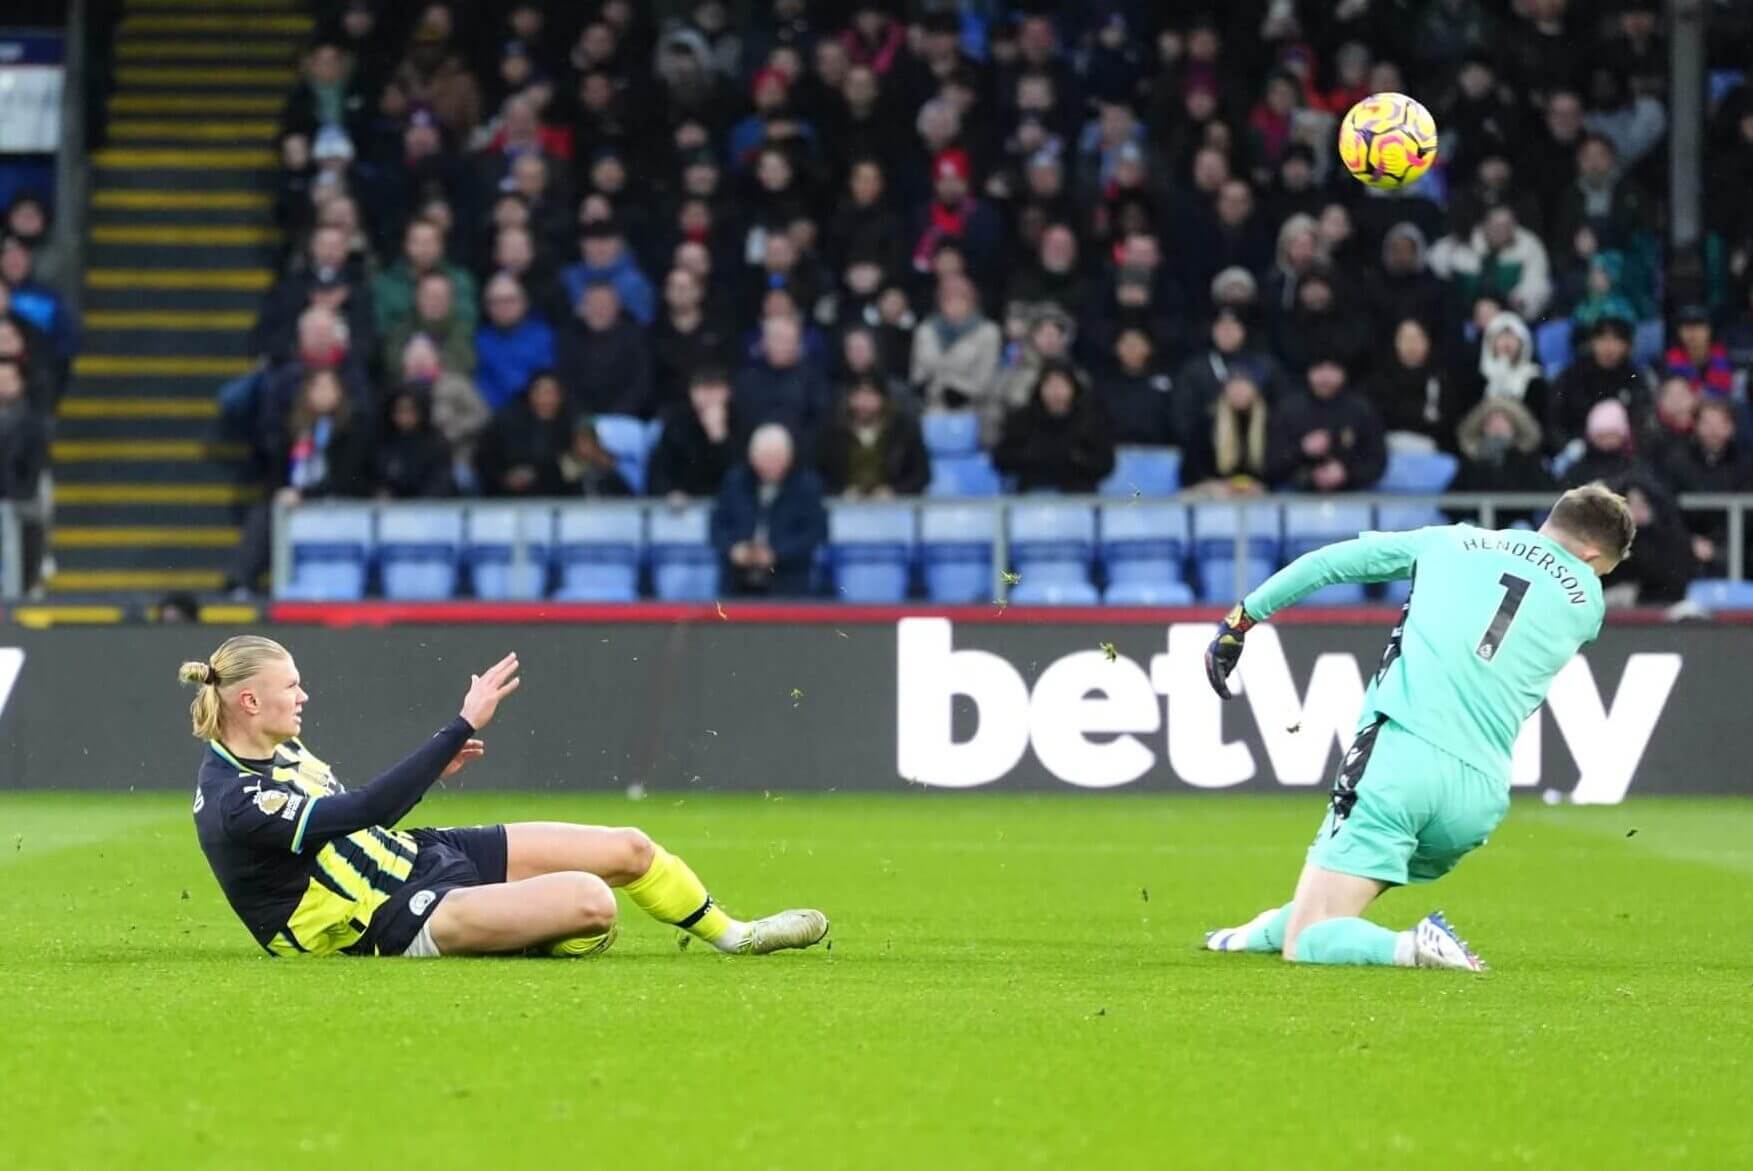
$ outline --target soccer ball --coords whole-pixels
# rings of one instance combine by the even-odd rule
[[[1381,92],[1361,100],[1349,110],[1339,126],[1338,153],[1346,169],[1364,185],[1381,189],[1395,189],[1410,185],[1422,177],[1435,162],[1438,151],[1437,127],[1429,111],[1417,101],[1399,93]]]

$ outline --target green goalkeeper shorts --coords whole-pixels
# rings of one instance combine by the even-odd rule
[[[1342,760],[1335,779],[1329,810],[1309,851],[1308,861],[1324,869],[1398,885],[1435,881],[1454,868],[1466,854],[1482,845],[1509,810],[1509,785],[1418,738],[1383,716],[1363,728]]]

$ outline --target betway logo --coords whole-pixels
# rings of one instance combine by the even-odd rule
[[[25,653],[22,648],[8,648],[0,647],[0,715],[4,714],[8,702],[24,665]]]
[[[953,627],[948,619],[916,618],[898,623],[898,775],[933,786],[964,788],[992,783],[1015,769],[1031,746],[1044,769],[1070,785],[1104,789],[1137,781],[1158,763],[1149,738],[1163,732],[1167,764],[1178,780],[1195,788],[1218,789],[1245,783],[1263,772],[1289,787],[1327,784],[1332,747],[1348,748],[1363,701],[1365,670],[1350,653],[1322,653],[1314,662],[1306,695],[1299,697],[1275,628],[1256,626],[1236,677],[1268,759],[1261,763],[1247,743],[1223,738],[1220,702],[1206,681],[1202,658],[1212,632],[1207,624],[1173,624],[1167,631],[1166,653],[1151,656],[1147,667],[1123,655],[1111,662],[1102,650],[1079,651],[1046,665],[1031,692],[1021,672],[991,651],[953,648]],[[1675,652],[1631,654],[1610,703],[1604,703],[1589,663],[1579,655],[1556,676],[1546,704],[1578,770],[1572,799],[1585,803],[1615,803],[1623,799],[1681,669],[1681,656]],[[1537,711],[1525,724],[1515,745],[1511,782],[1526,787],[1541,782],[1541,720]],[[971,699],[978,719],[973,736],[958,743],[952,735],[954,697]]]

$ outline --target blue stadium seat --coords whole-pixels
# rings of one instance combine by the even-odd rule
[[[1441,452],[1390,451],[1388,452],[1385,473],[1376,488],[1382,493],[1434,494],[1443,492],[1454,478],[1459,463],[1453,455]]]
[[[710,543],[710,503],[692,503],[680,509],[657,507],[650,512],[650,553],[654,595],[662,601],[708,601],[719,597],[719,569],[717,555]]]
[[[1753,582],[1722,579],[1698,579],[1689,584],[1687,599],[1708,610],[1753,609]]]
[[[1278,564],[1280,539],[1278,506],[1270,503],[1211,503],[1196,504],[1193,509],[1196,578],[1199,595],[1206,602],[1233,599],[1237,590],[1237,537],[1242,523],[1246,523],[1246,536],[1242,543],[1241,590],[1249,591],[1270,576]]]
[[[921,554],[927,595],[931,600],[942,603],[986,603],[996,598],[993,562],[993,543],[997,534],[997,509],[974,505],[927,505],[921,510],[920,523]]]
[[[913,506],[904,504],[846,503],[832,506],[829,513],[829,562],[837,596],[844,601],[875,603],[898,603],[907,597],[913,548],[916,541],[917,523]]]
[[[610,602],[631,601],[637,597],[640,552],[643,544],[643,518],[638,510],[622,506],[572,505],[558,509],[556,541],[559,584],[554,596],[561,600]]]
[[[1009,550],[1012,567],[1026,582],[1088,583],[1095,551],[1096,527],[1094,510],[1089,505],[1034,498],[1013,504],[1008,514]]]
[[[1114,582],[1110,584],[1104,594],[1104,603],[1111,606],[1185,606],[1194,603],[1194,594],[1190,587],[1180,581],[1155,581],[1135,580]]]
[[[1632,361],[1639,366],[1658,366],[1665,354],[1665,331],[1663,321],[1658,318],[1638,322],[1635,327],[1632,350]]]
[[[1536,355],[1547,379],[1554,379],[1571,363],[1573,356],[1573,327],[1570,319],[1566,318],[1547,322],[1537,327],[1534,337]]]
[[[1353,538],[1372,527],[1372,510],[1366,505],[1351,505],[1322,500],[1288,502],[1284,509],[1284,557],[1287,561],[1334,542]],[[1365,589],[1362,583],[1336,583],[1310,596],[1307,601],[1316,605],[1355,605],[1364,601]]]
[[[452,598],[457,594],[457,574],[463,541],[463,516],[460,508],[449,505],[403,504],[385,507],[378,517],[378,560],[384,597],[399,600],[432,600]]]
[[[975,452],[970,454],[937,456],[932,458],[931,477],[927,490],[927,495],[941,497],[981,497],[998,495],[1001,490],[999,478],[986,452]]]
[[[524,504],[520,505],[482,505],[471,508],[467,520],[464,562],[469,567],[475,597],[494,600],[530,600],[546,596],[553,545],[554,514],[550,506]]]
[[[1060,580],[1030,581],[1026,578],[1011,590],[1008,597],[1009,603],[1017,605],[1033,605],[1056,606],[1068,605],[1091,606],[1099,604],[1101,600],[1099,592],[1094,585],[1086,581]]]
[[[1182,583],[1189,540],[1189,515],[1184,505],[1141,502],[1100,505],[1100,555],[1110,587],[1122,584],[1165,587]]]
[[[635,495],[644,494],[647,458],[652,440],[646,423],[632,416],[616,415],[599,415],[593,419],[599,440],[607,451],[615,457],[618,469],[631,487]]]
[[[288,515],[287,524],[290,555],[289,579],[280,592],[283,599],[341,601],[360,599],[365,593],[369,551],[373,542],[374,514],[370,506],[321,503],[301,506]]]
[[[1121,498],[1170,496],[1180,490],[1181,452],[1177,449],[1124,446],[1117,449],[1114,472],[1098,487],[1100,495]]]
[[[947,411],[935,410],[922,413],[920,420],[927,450],[932,457],[973,454],[979,450],[979,419],[974,411]]]

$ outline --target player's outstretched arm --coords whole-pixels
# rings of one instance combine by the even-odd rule
[[[480,675],[473,676],[460,713],[415,751],[364,786],[342,793],[316,798],[309,803],[291,846],[294,851],[313,847],[333,838],[375,825],[393,825],[407,815],[439,777],[480,755],[484,745],[472,737],[492,720],[500,703],[519,687],[518,662],[514,653]]]
[[[1423,530],[1401,533],[1368,533],[1305,554],[1277,572],[1244,599],[1222,620],[1205,656],[1208,681],[1222,699],[1232,697],[1227,680],[1239,661],[1246,633],[1253,626],[1326,586],[1343,582],[1374,582],[1403,579],[1411,575]]]

